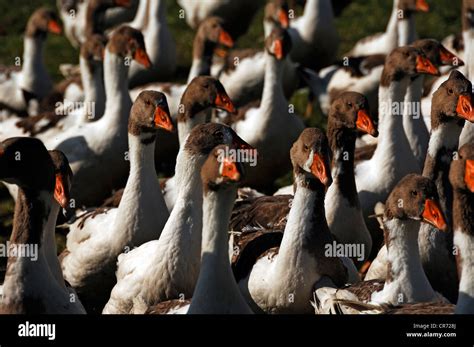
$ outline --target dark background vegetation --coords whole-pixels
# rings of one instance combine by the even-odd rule
[[[343,12],[336,22],[341,41],[339,53],[347,52],[357,40],[371,34],[385,30],[392,6],[392,0],[354,0]],[[0,0],[0,64],[7,65],[13,65],[15,57],[22,56],[22,35],[29,16],[37,7],[44,6],[56,8],[56,0]],[[461,29],[460,19],[461,5],[461,0],[428,0],[431,9],[429,13],[425,13],[417,15],[417,29],[419,36],[423,38],[427,37],[442,39],[449,34],[458,33]],[[191,63],[192,44],[194,33],[178,15],[179,7],[175,0],[167,0],[168,22],[177,44],[178,62],[181,71],[187,71]],[[51,75],[57,82],[62,78],[58,70],[59,65],[63,63],[78,63],[78,52],[72,47],[64,36],[49,35],[45,49],[45,62]],[[247,34],[239,39],[236,45],[241,48],[248,47],[260,48],[263,44],[263,6],[255,16],[253,24]],[[0,243],[9,237],[13,207],[12,199],[7,198],[6,192],[0,186]],[[299,114],[303,114],[306,106],[306,100],[307,91],[301,89],[291,100]],[[316,108],[311,118],[306,121],[309,125],[325,127],[326,121],[320,111]],[[278,182],[282,185],[289,181],[290,175]],[[254,0],[262,3],[266,0]]]

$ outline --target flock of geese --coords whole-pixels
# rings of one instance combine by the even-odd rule
[[[349,1],[305,0],[301,17],[288,16],[301,1],[268,0],[264,12],[264,43],[261,50],[232,48],[236,39],[246,32],[260,3],[254,0],[178,0],[187,23],[195,30],[191,67],[186,84],[168,82],[176,75],[176,45],[167,23],[166,0],[58,0],[59,16],[51,9],[39,8],[29,18],[23,38],[23,55],[21,68],[0,68],[0,178],[16,201],[9,246],[38,247],[38,258],[10,255],[0,294],[0,313],[191,314],[314,313],[356,314],[375,313],[474,313],[474,102],[470,78],[474,78],[474,0],[462,0],[462,31],[441,41],[417,38],[415,18],[429,16],[430,7],[427,0],[393,0],[393,9],[385,32],[361,39],[341,60],[336,60],[339,40],[334,18]],[[79,65],[62,65],[64,80],[54,85],[42,61],[46,36],[63,32],[74,47],[80,48]],[[294,112],[288,100],[301,87],[309,87],[308,109],[316,102],[327,117],[327,131],[305,126],[305,119]],[[57,228],[68,229],[66,247],[59,255],[55,237]],[[292,170],[294,183],[275,192],[275,180]]]

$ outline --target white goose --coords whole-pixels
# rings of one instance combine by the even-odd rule
[[[62,266],[65,278],[78,292],[88,311],[99,312],[105,304],[115,283],[115,269],[117,256],[126,249],[130,249],[150,240],[158,239],[169,215],[161,192],[154,165],[154,153],[156,130],[160,128],[171,131],[173,127],[169,114],[165,96],[159,92],[143,91],[132,106],[128,129],[130,165],[130,174],[120,204],[118,208],[95,211],[79,218],[71,225],[67,240],[67,247],[62,256]]]
[[[186,143],[181,149],[178,155],[176,167],[176,178],[178,183],[179,191],[175,206],[158,240],[150,241],[127,253],[122,254],[118,257],[117,282],[111,293],[110,298],[102,313],[126,313],[143,312],[160,302],[172,299],[183,299],[192,297],[198,279],[201,260],[202,206],[202,185],[200,175],[201,168],[213,148],[220,144],[229,144],[234,143],[239,148],[251,148],[237,136],[233,130],[223,125],[211,123],[196,125],[187,138]]]

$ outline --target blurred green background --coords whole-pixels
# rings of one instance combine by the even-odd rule
[[[341,41],[339,53],[347,52],[359,38],[385,30],[392,6],[392,0],[354,0],[336,20]],[[22,56],[22,35],[29,16],[37,7],[45,5],[56,9],[56,0],[0,0],[0,64],[7,65],[13,65],[15,57]],[[422,13],[417,16],[417,30],[420,37],[427,37],[442,39],[449,34],[458,33],[461,29],[460,19],[461,5],[461,0],[428,0],[431,9],[429,13]],[[176,0],[167,0],[168,22],[177,43],[178,61],[181,71],[186,71],[190,67],[193,37],[194,33],[178,15],[179,7]],[[64,36],[49,35],[45,49],[45,61],[51,75],[58,82],[61,77],[58,71],[58,66],[62,63],[73,63],[78,62],[78,52],[72,47]],[[263,44],[263,6],[255,16],[254,21],[248,33],[239,39],[236,45],[241,48],[248,47],[260,48]],[[11,217],[13,210],[13,204],[4,190],[0,187],[0,243],[8,236],[11,226]],[[306,91],[302,90],[295,94],[291,101],[299,114],[303,114],[306,106]],[[307,121],[307,125],[325,127],[326,121],[319,110],[315,109],[311,117]],[[291,175],[281,179],[278,183],[282,185],[290,181]],[[262,3],[266,0],[254,0]]]

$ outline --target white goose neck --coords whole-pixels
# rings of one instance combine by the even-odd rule
[[[460,262],[460,277],[458,301],[456,307],[456,313],[467,313],[474,314],[474,283],[473,279],[474,273],[474,257],[472,256],[474,253],[474,236],[468,232],[456,229],[454,232],[454,244],[458,251],[458,257],[461,257]]]
[[[192,154],[183,148],[182,147],[178,153],[175,170],[176,182],[176,186],[179,187],[178,199],[199,198],[197,199],[202,200],[202,187],[200,175],[200,171],[205,159],[202,155],[196,154]]]
[[[80,56],[80,65],[81,77],[84,93],[84,100],[85,110],[84,115],[86,122],[102,116],[105,108],[105,91],[103,79],[103,68],[102,64],[96,63],[91,63],[95,66],[91,66],[89,62],[84,57]],[[94,114],[90,114],[86,111],[94,109]]]
[[[194,57],[192,61],[192,64],[188,75],[187,84],[188,84],[196,77],[204,75],[210,75],[211,63],[212,63],[211,59],[206,59],[206,57]]]
[[[398,8],[398,4],[399,0],[394,0],[393,3],[392,11],[386,29],[386,34],[391,42],[397,42],[398,44],[398,20],[399,22],[398,15],[399,15]]]
[[[282,102],[286,103],[286,99],[284,95],[282,84],[283,65],[283,61],[278,60],[265,50],[265,57],[266,61],[264,79],[264,83],[260,108],[267,112],[262,112],[262,123],[265,123],[265,116],[268,117],[272,115],[274,108],[278,109],[281,105]]]
[[[319,23],[323,21],[331,23],[335,22],[334,21],[334,16],[331,1],[329,0],[307,0],[304,8],[304,12],[301,18],[304,24],[300,28],[302,37],[307,37],[315,34],[315,31]]]
[[[184,121],[177,121],[178,136],[180,147],[181,148],[183,147],[189,134],[194,127],[200,124],[204,124],[208,115],[209,110],[204,110],[194,115],[187,115]]]
[[[51,82],[43,60],[43,50],[45,38],[41,37],[32,37],[24,36],[24,48],[22,66],[22,78],[20,84],[21,88],[40,96],[45,94],[50,90],[40,90],[45,88],[49,89],[52,83]]]
[[[443,123],[439,124],[435,129],[432,129],[428,147],[428,153],[431,158],[435,159],[443,148],[454,151],[458,148],[459,141],[459,137],[462,131],[462,127],[455,121],[450,121]]]
[[[415,20],[415,15],[414,13],[402,19],[398,19],[398,31],[399,35],[398,40],[398,46],[405,46],[410,44],[417,39]]]
[[[373,300],[380,302],[388,302],[394,304],[408,303],[432,300],[436,295],[428,280],[423,269],[419,253],[418,238],[418,232],[420,225],[420,221],[410,220],[402,220],[395,218],[384,222],[386,234],[387,253],[387,262],[390,263],[390,273],[386,274],[391,279],[387,281],[382,292],[374,293]]]
[[[462,33],[465,49],[464,51],[466,64],[467,64],[467,76],[466,76],[469,80],[473,80],[474,76],[474,63],[472,63],[474,60],[474,28],[469,28],[471,29],[465,30]]]

